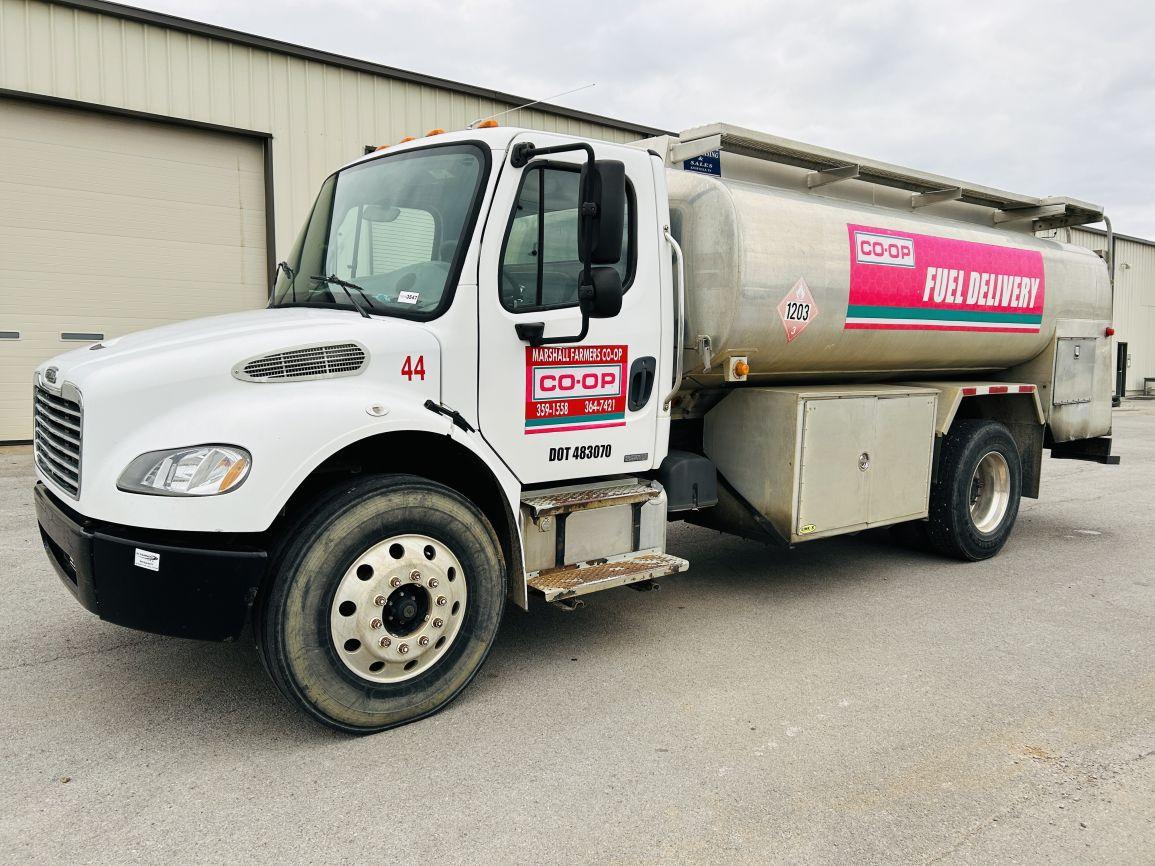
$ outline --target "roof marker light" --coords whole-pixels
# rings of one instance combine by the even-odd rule
[[[485,128],[495,128],[499,127],[498,121],[493,119],[488,119],[477,123],[476,128],[480,129]]]
[[[439,127],[437,128],[433,128],[426,132],[426,137],[437,135],[445,133],[445,129]]]

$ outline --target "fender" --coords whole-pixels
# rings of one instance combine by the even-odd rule
[[[529,593],[524,565],[524,542],[520,520],[521,484],[477,431],[465,431],[448,418],[426,409],[424,403],[416,404],[406,395],[391,402],[385,397],[378,405],[387,411],[378,424],[369,425],[335,436],[299,463],[299,468],[275,496],[278,505],[269,522],[270,526],[280,511],[311,475],[330,459],[361,442],[383,435],[403,433],[426,433],[446,436],[478,458],[499,488],[507,513],[506,523],[512,542],[514,561],[507,563],[509,575],[509,595],[523,610],[529,607]]]

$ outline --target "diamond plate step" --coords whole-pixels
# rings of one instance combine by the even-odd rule
[[[537,496],[530,495],[522,498],[522,504],[529,509],[532,518],[535,522],[542,517],[594,508],[623,505],[648,501],[661,495],[661,489],[638,483],[628,483],[619,485],[556,493]]]
[[[686,571],[689,565],[688,561],[672,555],[653,552],[644,552],[587,564],[574,565],[544,570],[530,576],[527,582],[530,588],[542,594],[546,601],[554,601]]]

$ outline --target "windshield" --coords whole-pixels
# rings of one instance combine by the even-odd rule
[[[452,292],[450,285],[455,278],[475,215],[485,168],[485,153],[475,144],[439,146],[399,153],[358,164],[329,177],[323,185],[311,215],[288,258],[289,271],[282,269],[274,291],[273,306],[302,304],[357,308],[354,302],[341,287],[314,278],[333,275],[365,290],[358,299],[372,312],[428,319],[439,313]]]

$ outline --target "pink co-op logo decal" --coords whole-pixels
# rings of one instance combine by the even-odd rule
[[[1041,326],[1045,297],[1045,278],[1041,251],[979,243],[849,224],[850,282],[845,329],[952,330],[1017,333],[1037,333]]]

